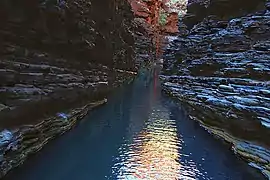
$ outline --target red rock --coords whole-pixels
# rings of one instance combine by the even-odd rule
[[[172,13],[171,12],[167,18],[167,22],[164,28],[164,31],[168,33],[177,33],[178,31],[178,14],[175,12]]]
[[[129,0],[132,8],[135,15],[141,17],[146,17],[144,18],[148,17],[151,12],[150,11],[146,3],[142,1],[133,0]]]
[[[164,38],[165,40],[164,35],[169,33],[170,34],[177,33],[178,31],[178,13],[174,12],[170,12],[171,8],[167,6],[167,3],[171,0],[161,0],[163,1],[155,0],[151,0],[147,1],[141,0],[128,0],[130,3],[132,8],[135,15],[139,20],[141,25],[147,32],[152,38],[154,43],[156,47],[156,55],[158,56],[162,54],[162,47],[165,43]],[[165,24],[161,25],[159,20],[160,10],[163,10],[168,15]],[[176,4],[177,8],[182,8],[183,4]]]

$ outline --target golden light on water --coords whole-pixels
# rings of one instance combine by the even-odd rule
[[[148,121],[146,126],[138,135],[133,138],[132,143],[126,149],[121,151],[123,155],[122,158],[123,158],[117,173],[118,175],[118,179],[133,180],[138,180],[142,179],[147,180],[171,180],[184,179],[188,180],[195,179],[195,173],[191,172],[186,172],[185,168],[182,168],[180,162],[180,158],[181,141],[177,135],[177,129],[176,125],[175,120],[170,120],[169,116],[169,112],[155,111],[151,116]],[[186,173],[189,176],[185,176]]]
[[[172,179],[177,179],[178,175],[180,172],[180,165],[177,161],[179,157],[178,153],[177,142],[177,138],[176,129],[174,128],[169,129],[171,126],[160,128],[156,128],[155,124],[159,124],[165,121],[162,120],[155,120],[152,124],[147,127],[147,129],[151,129],[154,131],[147,131],[140,134],[137,138],[142,140],[138,149],[134,149],[133,156],[128,160],[131,162],[141,162],[137,168],[137,172],[132,175],[140,179],[165,179],[163,178]]]

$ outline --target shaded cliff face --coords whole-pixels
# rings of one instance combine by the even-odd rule
[[[0,88],[1,108],[0,114],[1,120],[4,119],[1,123],[1,128],[5,128],[15,125],[21,124],[22,122],[15,123],[15,118],[20,117],[21,121],[29,123],[41,115],[55,113],[63,108],[67,108],[76,101],[82,101],[79,99],[92,99],[97,96],[89,93],[94,91],[98,93],[108,90],[121,84],[123,80],[129,77],[124,71],[119,71],[116,69],[136,71],[136,65],[134,49],[136,48],[134,32],[139,28],[133,24],[133,14],[127,1],[106,1],[101,2],[97,0],[73,1],[21,1],[11,0],[11,1],[0,1],[0,37],[1,41],[0,46]],[[36,115],[29,116],[29,110],[33,108],[36,109]],[[53,102],[57,102],[55,106],[49,107]],[[48,108],[53,110],[44,110]]]
[[[185,24],[190,28],[201,21],[206,17],[210,15],[215,15],[219,17],[220,19],[227,20],[234,17],[238,17],[249,14],[250,13],[255,12],[264,8],[265,0],[251,0],[247,1],[243,0],[234,1],[230,0],[189,0],[188,3],[187,9],[187,13],[183,19]]]
[[[269,175],[270,153],[269,149],[270,123],[270,90],[270,53],[270,17],[269,0],[262,9],[262,10],[239,17],[226,20],[230,15],[235,16],[229,12],[224,19],[223,12],[208,12],[216,15],[209,15],[189,30],[183,25],[182,27],[186,33],[181,34],[170,43],[164,56],[165,60],[163,75],[163,86],[165,91],[181,101],[186,105],[191,118],[198,121],[211,133],[231,143],[235,152],[245,158],[248,162],[252,162],[258,165],[264,174]],[[228,11],[235,8],[235,3],[228,0]],[[242,7],[247,9],[251,8],[249,3],[245,4],[243,2]],[[215,6],[210,4],[216,1],[212,1],[207,6],[219,9],[219,5]]]
[[[69,0],[25,1],[10,0],[0,2],[0,112],[0,178],[10,170],[24,162],[29,155],[38,151],[50,140],[70,129],[93,108],[106,102],[105,97],[115,88],[133,79],[139,66],[152,60],[153,49],[151,40],[140,22],[135,17],[128,1],[124,0],[77,0],[73,1]]]
[[[5,42],[13,42],[22,46],[41,50],[67,58],[74,58],[79,59],[80,63],[95,62],[112,66],[122,66],[126,69],[130,69],[134,68],[134,63],[131,57],[132,53],[131,46],[135,43],[132,34],[128,31],[133,31],[132,19],[133,17],[130,11],[128,3],[124,1],[109,1],[101,2],[96,0],[88,1],[57,1],[51,0],[42,2],[36,1],[14,1],[2,1],[0,6],[1,22],[1,35]],[[121,54],[115,54],[121,50]],[[112,61],[113,57],[118,60]]]

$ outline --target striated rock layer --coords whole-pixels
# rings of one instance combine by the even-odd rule
[[[133,79],[139,66],[151,61],[154,49],[151,41],[142,24],[136,20],[128,1],[124,0],[105,1],[95,0],[78,0],[72,1],[68,0],[58,1],[53,0],[43,1],[23,1],[12,0],[0,2],[0,97],[0,177],[4,175],[12,168],[24,162],[27,157],[41,148],[51,139],[63,133],[69,129],[89,111],[94,106],[104,103],[104,98],[115,88]]]
[[[211,133],[231,143],[235,152],[248,161],[253,166],[258,168],[267,176],[269,176],[270,158],[270,78],[270,14],[268,2],[266,6],[265,10],[237,18],[233,18],[228,21],[219,18],[213,15],[209,16],[189,30],[185,29],[184,33],[180,34],[168,47],[166,51],[163,74],[161,77],[164,91],[183,102],[188,108],[191,118],[201,122],[202,126],[207,129]]]
[[[44,120],[34,125],[25,125],[11,131],[6,130],[1,132],[2,137],[0,146],[1,160],[0,169],[1,167],[1,172],[0,177],[4,176],[5,174],[13,168],[22,164],[27,158],[30,155],[37,152],[52,139],[62,134],[70,129],[75,126],[75,124],[85,116],[89,111],[98,106],[106,103],[106,99],[93,103],[90,103],[84,106],[66,111],[65,114],[59,114],[58,117],[52,117]]]
[[[205,18],[210,15],[214,15],[213,14],[217,15],[220,19],[227,20],[236,17],[240,17],[256,11],[260,10],[264,7],[265,1],[266,0],[247,0],[249,1],[243,0],[234,1],[230,0],[189,0],[188,2],[187,13],[183,19],[187,26],[190,27],[200,22]]]
[[[99,90],[105,91],[119,85],[128,77],[124,74],[134,75],[130,71],[136,71],[135,50],[136,46],[134,33],[138,28],[133,21],[134,17],[129,4],[125,1],[114,1],[100,2],[96,0],[74,1],[53,1],[35,2],[33,1],[21,2],[13,0],[1,2],[0,7],[1,26],[0,31],[1,44],[0,53],[0,84],[1,112],[0,114],[2,127],[9,127],[2,121],[7,121],[5,116],[2,118],[3,111],[16,111],[30,103],[35,103],[39,101],[61,100],[66,101],[76,101],[80,95],[91,96],[89,92],[95,92]]]

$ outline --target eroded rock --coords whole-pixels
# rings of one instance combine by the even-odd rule
[[[269,121],[270,111],[270,101],[268,92],[270,89],[270,67],[269,34],[270,30],[269,27],[270,17],[268,11],[264,10],[248,15],[227,20],[216,16],[208,16],[203,20],[191,28],[188,34],[184,35],[180,34],[177,38],[170,43],[166,51],[169,55],[164,57],[164,65],[163,74],[161,78],[164,91],[184,103],[188,109],[191,117],[203,124],[204,127],[213,134],[231,143],[237,153],[246,160],[258,164],[261,168],[262,172],[267,172],[270,156],[269,152],[270,142],[268,137],[270,136],[270,125]]]
[[[0,163],[0,177],[2,177],[9,171],[13,168],[18,166],[22,164],[28,157],[30,155],[38,151],[52,139],[64,133],[70,129],[90,111],[90,110],[107,102],[107,100],[106,99],[91,103],[79,108],[68,110],[64,113],[59,113],[55,116],[47,119],[35,125],[25,125],[17,128],[11,131],[7,130],[3,130],[0,134],[0,152],[1,156]]]
[[[39,150],[52,138],[67,131],[79,120],[84,117],[89,108],[84,106],[90,102],[102,101],[115,88],[131,81],[136,74],[138,68],[142,65],[151,62],[154,48],[148,33],[142,25],[136,21],[129,2],[125,0],[115,1],[84,0],[66,1],[56,1],[52,0],[19,2],[15,0],[0,2],[0,84],[0,130],[9,129],[13,136],[10,142],[0,147],[0,176],[5,175],[10,169],[23,163],[29,155]],[[142,54],[149,54],[148,58],[143,58]]]

